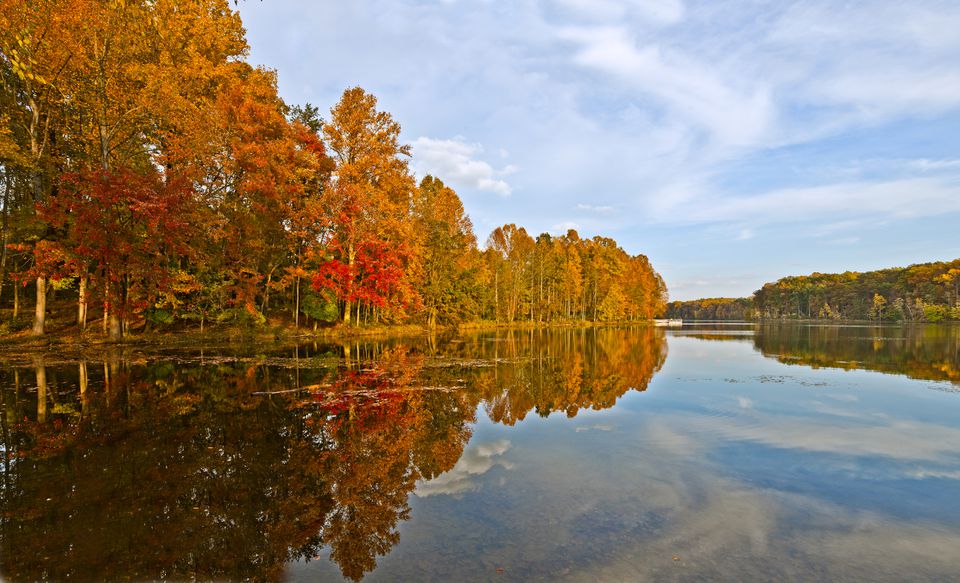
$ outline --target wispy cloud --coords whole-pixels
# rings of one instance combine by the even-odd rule
[[[914,168],[923,172],[953,169],[960,169],[960,159],[949,159],[937,160],[919,159],[910,161],[910,167]]]
[[[579,230],[580,226],[578,223],[570,221],[567,221],[555,224],[550,227],[550,233],[556,235],[560,235],[564,234],[569,230]]]
[[[478,144],[468,143],[461,138],[447,139],[435,139],[427,137],[420,137],[412,143],[415,159],[415,165],[419,174],[432,174],[457,186],[463,186],[508,197],[512,192],[512,187],[504,180],[498,177],[515,173],[519,169],[513,165],[509,165],[498,171],[485,161],[478,159],[485,149]]]
[[[746,89],[739,89],[730,85],[706,64],[667,45],[651,44],[640,45],[630,30],[620,26],[600,27],[570,27],[559,31],[560,37],[579,45],[573,57],[576,64],[609,74],[632,90],[639,91],[656,99],[687,127],[698,128],[706,132],[709,138],[724,145],[748,145],[760,142],[774,121],[774,110],[769,91],[759,79]]]
[[[749,221],[756,224],[795,223],[806,221],[836,221],[840,219],[861,217],[908,218],[940,215],[944,213],[960,212],[960,184],[956,180],[933,178],[913,178],[878,182],[860,182],[833,184],[815,187],[779,189],[752,196],[726,196],[704,197],[675,201],[671,206],[659,209],[661,220],[699,223],[716,222]]]
[[[685,13],[683,2],[676,0],[552,0],[552,5],[568,10],[579,18],[602,20],[622,20],[630,16],[635,17],[653,24],[665,25],[679,22]]]

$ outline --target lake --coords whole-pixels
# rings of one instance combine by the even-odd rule
[[[0,526],[0,572],[6,581],[235,580],[302,581],[510,581],[765,580],[960,581],[960,327],[780,324],[702,324],[667,330],[652,327],[501,331],[402,340],[267,346],[208,346],[204,350],[120,348],[105,352],[7,357],[0,371],[3,462]]]

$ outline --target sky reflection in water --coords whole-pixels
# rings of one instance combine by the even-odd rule
[[[405,342],[406,347],[352,347],[352,366],[335,374],[312,357],[297,358],[296,381],[285,359],[194,367],[192,373],[159,374],[152,364],[129,368],[123,414],[94,397],[79,421],[61,413],[71,399],[66,365],[51,365],[60,401],[47,407],[45,424],[76,428],[58,441],[38,429],[18,470],[11,470],[4,496],[2,572],[13,580],[63,577],[49,561],[67,541],[48,540],[53,530],[81,537],[78,519],[94,520],[98,498],[73,513],[49,510],[45,497],[70,498],[50,480],[89,490],[99,484],[86,465],[118,471],[105,457],[122,459],[132,475],[176,476],[190,488],[158,487],[123,499],[140,523],[184,527],[219,548],[218,555],[166,539],[167,551],[147,561],[140,533],[121,517],[85,528],[102,538],[127,537],[127,546],[109,548],[126,566],[79,565],[70,575],[83,581],[99,576],[264,578],[290,580],[493,580],[794,579],[941,580],[960,577],[955,551],[960,545],[960,388],[957,329],[790,326],[703,326],[668,332],[650,329],[481,334],[450,342]],[[185,441],[178,454],[165,453],[146,437],[158,429],[136,422],[138,407],[181,429],[167,437]],[[251,387],[279,389],[296,382],[325,388],[266,408],[262,397],[249,397]],[[179,383],[171,395],[185,413],[170,410],[171,396],[151,399],[135,395]],[[162,469],[137,452],[149,445],[158,448]],[[38,428],[35,393],[27,417]],[[209,430],[229,436],[211,447]],[[178,563],[163,576],[155,570],[176,558]],[[227,445],[233,457],[205,453]],[[150,510],[163,505],[185,508],[180,512]],[[27,366],[22,384],[36,386]],[[232,541],[240,533],[259,543]],[[112,418],[123,432],[111,437]],[[133,484],[107,487],[125,493]],[[19,549],[38,548],[28,559]]]

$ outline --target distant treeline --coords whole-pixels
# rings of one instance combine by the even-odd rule
[[[750,320],[755,318],[755,313],[753,307],[753,302],[751,298],[707,298],[690,301],[675,301],[668,304],[666,314],[668,318],[677,318],[691,320]]]
[[[949,262],[934,262],[861,273],[848,271],[840,274],[815,273],[805,276],[790,276],[765,285],[750,298],[731,299],[723,298],[670,303],[667,316],[691,319],[797,319],[938,322],[960,319],[960,258]]]

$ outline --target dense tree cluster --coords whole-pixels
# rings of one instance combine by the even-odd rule
[[[937,322],[948,320],[960,320],[960,259],[947,262],[934,262],[861,273],[824,274],[816,273],[806,276],[787,277],[765,285],[754,294],[754,304],[760,316],[766,318],[832,319]]]
[[[240,19],[227,0],[0,0],[0,186],[3,216],[0,300],[17,322],[26,303],[25,293],[35,298],[34,334],[45,333],[49,296],[76,299],[76,325],[82,329],[101,315],[104,332],[118,339],[134,328],[167,325],[180,320],[261,322],[284,313],[296,325],[341,320],[347,323],[415,321],[431,324],[480,319],[501,321],[630,320],[649,318],[663,307],[666,287],[645,256],[630,256],[608,238],[581,239],[572,231],[561,237],[532,236],[512,224],[495,230],[481,251],[457,194],[440,180],[429,176],[417,184],[409,167],[410,148],[400,142],[400,127],[390,114],[377,109],[377,99],[360,88],[347,89],[325,121],[313,105],[288,107],[277,95],[275,73],[246,63],[247,47]]]
[[[482,313],[484,318],[510,322],[525,320],[532,322],[546,322],[559,320],[632,321],[649,319],[662,312],[666,302],[667,292],[664,282],[644,255],[630,256],[611,239],[602,237],[582,240],[573,229],[558,238],[544,233],[534,239],[521,227],[510,224],[493,231],[482,255],[484,272],[481,278],[485,295],[481,297]]]
[[[691,320],[752,320],[755,316],[752,298],[708,298],[688,301],[673,301],[668,304],[666,314],[668,318],[675,318]]]
[[[667,317],[700,320],[806,319],[817,320],[859,320],[925,322],[960,320],[960,259],[948,262],[934,262],[868,272],[846,272],[839,274],[814,273],[807,276],[789,276],[765,285],[750,298],[712,298],[668,303]]]

